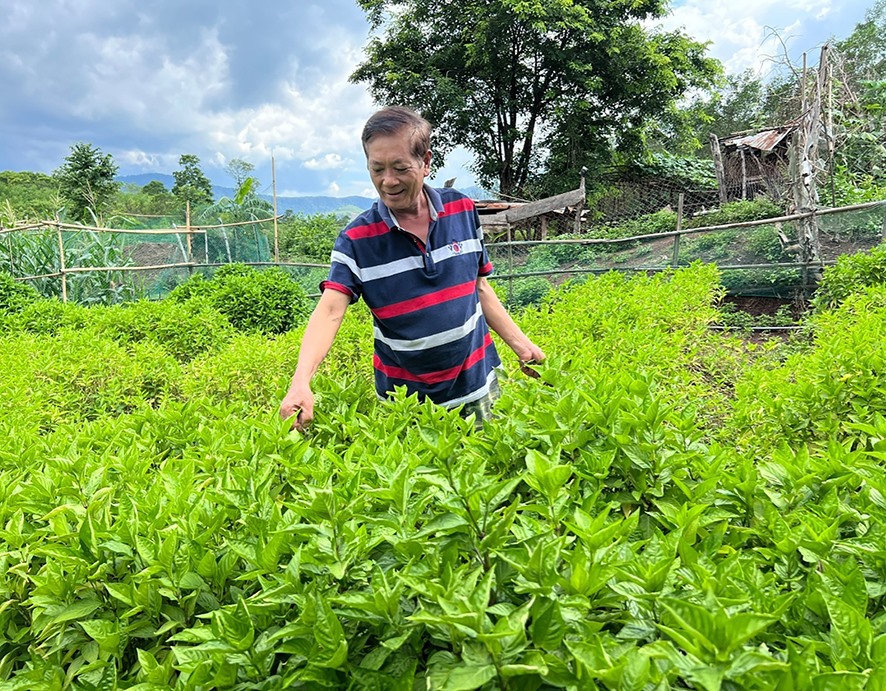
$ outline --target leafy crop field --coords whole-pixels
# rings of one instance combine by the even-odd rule
[[[861,289],[810,317],[800,338],[755,345],[710,330],[722,288],[716,268],[699,264],[672,273],[628,279],[613,273],[557,289],[517,319],[550,356],[537,381],[522,377],[509,353],[496,419],[476,431],[471,421],[400,395],[382,404],[371,390],[371,324],[362,307],[353,309],[316,382],[318,418],[306,438],[288,431],[275,412],[295,363],[300,329],[269,333],[238,328],[207,299],[166,300],[158,305],[88,309],[48,302],[7,305],[0,350],[0,689],[552,689],[886,689],[886,287]]]

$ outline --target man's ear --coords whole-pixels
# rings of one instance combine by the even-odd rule
[[[430,171],[430,165],[433,155],[431,150],[428,150],[424,156],[423,161],[424,166],[428,175]]]

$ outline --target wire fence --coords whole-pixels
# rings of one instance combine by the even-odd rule
[[[705,214],[697,212],[693,228],[680,227],[685,218],[679,214],[674,229],[613,238],[599,236],[606,226],[593,227],[567,239],[523,239],[527,234],[511,228],[497,229],[487,245],[496,272],[493,279],[507,285],[503,293],[509,306],[524,306],[538,301],[554,286],[610,271],[654,273],[687,265],[696,261],[716,264],[721,271],[724,286],[729,294],[793,299],[809,295],[824,267],[834,264],[839,256],[869,249],[886,240],[886,200],[745,222],[715,225],[697,225]],[[799,234],[798,223],[814,217],[819,231],[820,247],[818,260],[812,262],[800,262],[796,239]]]
[[[700,261],[716,264],[722,272],[724,286],[730,294],[794,299],[811,291],[820,272],[842,255],[872,248],[886,238],[886,200],[741,223],[702,225],[710,210],[686,193],[676,196],[677,214],[666,203],[661,214],[641,217],[635,226],[621,224],[620,229],[636,227],[635,233],[612,238],[613,226],[585,215],[576,236],[573,213],[551,214],[548,239],[539,239],[539,219],[486,232],[488,250],[496,271],[492,279],[502,287],[508,307],[517,307],[536,302],[554,286],[610,271],[654,273]],[[139,298],[160,298],[196,272],[211,274],[217,267],[236,262],[258,267],[275,266],[282,268],[311,295],[317,295],[318,285],[327,275],[328,263],[273,261],[274,218],[236,223],[185,227],[101,228],[47,221],[0,230],[0,269],[36,287],[44,296],[85,303],[111,304]],[[820,253],[815,263],[798,261],[798,222],[813,216],[819,229]],[[656,232],[649,232],[653,220]]]
[[[160,299],[197,271],[210,275],[218,267],[233,263],[255,266],[281,266],[309,292],[313,292],[328,270],[328,264],[275,262],[272,242],[274,218],[210,225],[161,227],[162,217],[147,220],[142,228],[108,228],[48,221],[0,229],[0,269],[33,286],[44,296],[87,304],[112,304],[140,298]]]

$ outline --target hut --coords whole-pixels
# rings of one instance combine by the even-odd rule
[[[719,138],[712,134],[711,141],[717,173],[721,203],[738,199],[752,199],[759,194],[765,194],[777,202],[784,199],[790,194],[790,182],[789,161],[793,135],[801,127],[799,119],[777,127],[736,133]]]

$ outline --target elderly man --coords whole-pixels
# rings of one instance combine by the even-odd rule
[[[306,327],[293,379],[280,407],[281,418],[296,416],[293,426],[302,431],[314,416],[314,397],[309,384],[333,342],[349,304],[363,297],[373,316],[375,386],[379,396],[385,398],[399,385],[446,408],[463,405],[463,413],[484,417],[499,391],[495,370],[501,363],[488,329],[492,328],[523,362],[544,360],[544,354],[515,324],[486,280],[492,269],[481,236],[479,217],[471,200],[453,189],[426,186],[431,159],[429,122],[405,107],[388,107],[372,115],[363,128],[362,143],[371,179],[380,199],[345,228],[335,242],[329,278],[321,284],[322,295]]]

